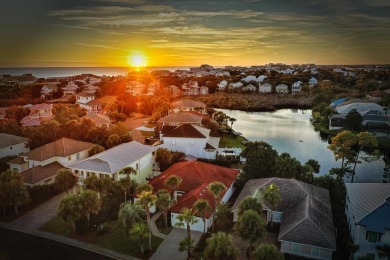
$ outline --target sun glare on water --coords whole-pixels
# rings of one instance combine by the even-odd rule
[[[137,52],[138,53],[134,53],[129,56],[128,61],[129,65],[133,67],[139,68],[140,67],[146,67],[147,65],[147,61],[145,56],[141,53]]]

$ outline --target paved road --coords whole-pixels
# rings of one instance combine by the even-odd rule
[[[170,259],[179,260],[183,260],[187,259],[187,252],[178,252],[179,243],[182,239],[186,237],[186,229],[178,228],[175,227],[160,245],[154,254],[149,260],[161,260]],[[195,240],[194,245],[198,242],[202,234],[202,232],[195,231],[191,231],[191,237]]]

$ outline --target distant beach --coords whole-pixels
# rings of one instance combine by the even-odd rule
[[[4,74],[19,75],[31,73],[34,76],[40,78],[60,77],[73,76],[83,74],[93,74],[99,76],[104,76],[102,75],[111,76],[124,75],[133,70],[133,68],[127,67],[13,67],[9,68],[0,68],[0,75]],[[190,66],[179,66],[175,67],[147,67],[143,69],[150,72],[156,70],[168,70],[173,71],[179,69],[189,70]],[[194,65],[190,67],[195,67]]]

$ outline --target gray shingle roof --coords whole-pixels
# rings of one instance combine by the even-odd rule
[[[346,188],[347,192],[355,219],[358,222],[374,210],[384,203],[385,199],[390,196],[390,184],[386,183],[346,183]]]
[[[18,136],[4,133],[0,133],[0,148],[2,148],[10,146],[21,143],[27,142],[30,140],[27,138]]]
[[[156,147],[144,145],[135,141],[130,142],[122,144],[107,150],[95,155],[69,166],[69,168],[74,169],[107,173],[112,174],[126,167],[130,164],[142,158],[148,154],[151,153],[157,149]]]
[[[343,103],[337,106],[336,107],[337,112],[340,114],[348,114],[351,110],[356,109],[360,114],[364,114],[365,112],[373,110],[374,111],[378,111],[383,112],[383,107],[375,103],[355,102],[350,102],[352,103],[343,104]]]
[[[247,182],[235,203],[233,209],[237,208],[240,201],[247,196],[255,196],[261,198],[261,192],[267,186],[272,183],[276,185],[280,190],[281,200],[277,206],[275,211],[283,212],[282,220],[279,233],[278,240],[298,243],[336,250],[336,242],[330,200],[328,190],[298,181],[294,179],[270,178],[251,180]],[[267,202],[262,203],[268,207]]]

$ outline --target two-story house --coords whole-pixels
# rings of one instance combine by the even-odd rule
[[[62,138],[54,142],[46,144],[21,155],[17,158],[8,162],[11,169],[15,169],[19,171],[26,186],[33,186],[53,183],[56,175],[57,171],[89,156],[89,151],[95,144],[75,140],[67,138]]]
[[[2,158],[6,156],[19,155],[23,153],[30,151],[29,144],[28,146],[29,139],[27,138],[9,134],[4,133],[0,133],[0,158]]]
[[[377,246],[390,245],[390,183],[346,183],[346,206],[345,210],[346,214],[351,238],[354,244],[359,246],[359,248],[354,254],[354,259],[361,257],[368,257],[365,259],[380,259],[378,255]]]
[[[36,126],[40,125],[42,121],[45,121],[50,120],[54,117],[53,112],[53,104],[49,104],[44,103],[40,104],[37,104],[30,107],[31,112],[29,113],[31,114],[23,118],[20,122],[21,125],[26,127],[31,126]]]
[[[124,143],[107,150],[76,163],[69,166],[72,171],[79,179],[79,184],[82,185],[85,178],[93,175],[99,178],[111,178],[115,180],[119,180],[127,176],[121,172],[124,168],[131,167],[136,171],[136,174],[129,176],[138,183],[145,183],[153,174],[154,154],[157,147],[145,145],[135,141],[127,143]]]
[[[63,93],[64,97],[66,95],[74,95],[76,94],[78,89],[79,89],[79,86],[78,85],[73,82],[75,81],[70,81],[66,86],[62,88]]]
[[[210,137],[210,129],[190,124],[182,124],[179,126],[164,126],[161,131],[160,138],[163,142],[160,147],[168,149],[172,151],[181,152],[198,158],[215,159],[220,139],[219,137]]]

